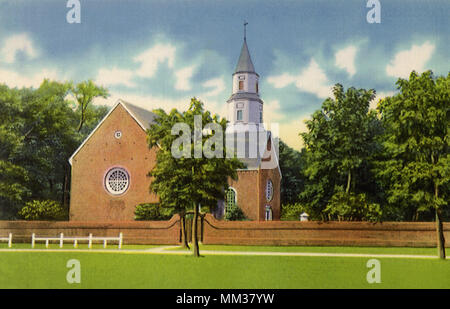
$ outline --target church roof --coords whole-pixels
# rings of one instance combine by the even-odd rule
[[[239,73],[246,72],[254,73],[256,74],[250,55],[247,44],[245,38],[244,41],[241,51],[238,63],[235,70],[235,73]]]
[[[254,93],[246,92],[239,92],[231,95],[231,97],[226,101],[229,102],[233,100],[249,99],[257,101],[261,103],[263,103],[258,94]]]
[[[98,124],[78,148],[72,155],[69,159],[69,163],[72,164],[72,160],[75,156],[97,130],[109,116],[119,105],[123,106],[125,109],[144,131],[145,131],[151,127],[149,126],[153,123],[156,116],[155,114],[147,110],[132,104],[119,99],[117,102],[110,110],[107,114]]]
[[[150,128],[150,125],[153,123],[156,116],[155,114],[147,110],[132,104],[125,101],[121,100],[122,104],[125,106],[128,111],[137,121],[145,130]]]

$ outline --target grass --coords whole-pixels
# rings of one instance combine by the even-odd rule
[[[348,253],[371,254],[396,254],[419,255],[430,255],[437,256],[437,248],[424,248],[402,247],[354,247],[324,246],[248,246],[226,245],[204,245],[200,244],[200,250],[229,251],[235,251],[278,252],[288,252],[329,253]],[[447,255],[450,255],[450,248],[446,248]],[[181,247],[176,250],[188,250]]]
[[[160,255],[132,253],[68,252],[0,252],[0,288],[213,288],[334,288],[450,288],[450,261],[443,261],[436,259],[403,259],[379,258],[381,265],[381,284],[369,284],[366,280],[366,275],[369,270],[365,265],[370,258],[348,257],[239,256],[207,256],[199,258],[182,255]],[[69,259],[78,259],[81,264],[81,284],[67,284],[66,277],[68,270],[66,264]]]

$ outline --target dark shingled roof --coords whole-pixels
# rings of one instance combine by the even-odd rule
[[[133,115],[145,128],[145,129],[149,129],[151,124],[153,124],[156,116],[155,114],[147,110],[122,100],[121,101],[125,106]]]
[[[246,40],[245,39],[241,50],[241,51],[238,63],[235,70],[235,73],[242,72],[247,72],[256,73],[250,55],[247,45]]]

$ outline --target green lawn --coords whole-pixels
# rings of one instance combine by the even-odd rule
[[[381,284],[368,284],[365,276],[370,269],[365,266],[369,258],[351,257],[241,256],[207,256],[199,258],[182,255],[160,255],[135,253],[55,252],[4,252],[0,253],[0,288],[273,288],[445,288],[450,288],[450,261],[443,261],[436,259],[419,259],[379,258],[381,265]],[[66,264],[69,259],[78,259],[81,264],[81,284],[67,284],[66,279],[67,269]]]
[[[349,253],[372,254],[396,254],[419,255],[430,255],[437,256],[437,248],[424,248],[402,247],[354,247],[324,246],[247,246],[225,245],[200,245],[200,250],[229,251],[249,251],[262,252],[260,251],[269,252],[289,252],[330,253]],[[447,255],[450,255],[450,248],[446,248]],[[187,250],[180,247],[178,250]]]

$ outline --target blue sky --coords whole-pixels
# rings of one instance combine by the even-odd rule
[[[185,109],[191,97],[196,96],[204,101],[208,109],[226,116],[226,101],[231,93],[231,77],[237,61],[243,40],[243,21],[248,20],[247,41],[256,70],[261,77],[260,90],[264,103],[264,121],[279,123],[279,135],[290,145],[298,149],[302,146],[299,132],[305,129],[304,121],[330,94],[332,85],[338,82],[346,87],[375,88],[379,97],[394,94],[397,77],[407,77],[411,70],[423,71],[431,68],[438,76],[449,72],[450,28],[450,1],[409,1],[381,0],[381,24],[369,24],[366,19],[367,11],[366,0],[350,1],[280,1],[248,0],[243,1],[157,0],[149,1],[81,0],[81,24],[70,24],[66,22],[67,0],[42,0],[38,1],[0,0],[0,81],[12,87],[38,87],[43,78],[80,81],[90,78],[110,89],[111,97],[96,103],[112,105],[120,98],[150,109],[160,107]]]

